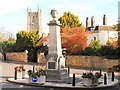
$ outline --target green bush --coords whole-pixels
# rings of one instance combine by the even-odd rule
[[[114,55],[114,51],[113,53],[114,49],[112,46],[103,46],[98,50],[98,54],[99,52],[101,56]]]
[[[101,48],[97,50],[95,48],[89,47],[85,47],[87,48],[83,51],[80,51],[79,55],[80,53],[80,55],[93,56],[102,56],[109,59],[120,59],[120,54],[119,56],[120,51],[120,47],[114,48],[116,47],[108,46],[101,46]]]
[[[87,48],[83,51],[80,51],[80,54],[83,55],[91,56],[95,55],[95,49],[94,49],[91,47],[85,47]]]
[[[3,42],[2,45],[2,52],[6,53],[9,52],[13,52],[14,51],[14,47],[15,41],[5,41],[7,42]]]

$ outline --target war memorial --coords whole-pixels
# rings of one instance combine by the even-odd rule
[[[105,88],[112,87],[118,84],[119,82],[118,80],[114,78],[115,73],[113,72],[109,75],[104,72],[100,71],[95,71],[91,73],[91,71],[89,74],[89,70],[80,70],[86,72],[82,75],[83,74],[77,74],[75,73],[71,74],[68,69],[65,68],[65,58],[62,54],[61,42],[60,33],[60,25],[61,25],[59,21],[58,20],[58,12],[56,9],[52,9],[54,10],[51,10],[52,21],[51,21],[48,23],[49,27],[49,31],[50,35],[49,44],[48,54],[46,58],[47,63],[46,64],[46,69],[45,74],[42,69],[42,73],[38,73],[36,77],[34,74],[35,74],[34,68],[33,71],[29,71],[29,75],[25,75],[20,78],[17,73],[18,73],[16,69],[14,78],[8,78],[8,81],[15,83],[28,85],[40,87],[51,87],[62,88],[66,88],[70,89],[70,88],[74,89],[93,88]],[[87,75],[91,76],[89,78],[88,80]],[[92,76],[92,79],[90,79],[91,78]]]

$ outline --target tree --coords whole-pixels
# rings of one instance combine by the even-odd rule
[[[80,27],[81,25],[81,23],[79,19],[78,20],[78,16],[76,16],[70,12],[64,12],[64,15],[63,16],[59,18],[60,23],[62,24],[61,27],[64,28],[69,28]]]
[[[101,47],[99,39],[98,41],[92,40],[89,45],[89,46],[84,49],[86,50],[81,50],[80,53],[81,55],[85,55],[92,56],[97,55],[98,56],[99,55],[98,51]]]
[[[40,41],[36,44],[39,46],[43,45],[44,46],[48,45],[48,42],[49,36],[44,36],[46,37],[41,37]]]
[[[120,47],[120,32],[118,32],[118,47]]]
[[[13,52],[14,51],[14,47],[15,41],[4,41],[6,42],[2,42],[2,52],[6,53],[9,52]]]
[[[16,49],[15,47],[16,51],[21,51],[33,49],[37,46],[36,45],[40,39],[40,37],[37,31],[32,31],[28,33],[29,32],[23,31],[21,31],[17,33],[17,37],[16,44],[15,43]]]
[[[28,60],[33,62],[34,61],[38,60],[37,59],[37,53],[38,47],[37,49],[37,44],[40,39],[40,37],[38,33],[38,31],[33,31],[29,32],[23,31],[21,31],[17,33],[17,39],[15,45],[14,44],[15,50],[14,51],[22,52],[26,50],[28,50]]]
[[[13,38],[12,34],[4,30],[6,29],[4,27],[0,27],[0,52],[12,52],[14,50],[12,48],[15,43],[15,38]]]
[[[116,29],[118,32],[118,47],[120,47],[120,24],[115,24],[114,26],[113,24],[113,29]]]
[[[89,34],[89,31],[86,31],[85,28],[79,27],[75,28],[70,28],[72,29],[67,28],[63,28],[62,31],[61,35],[62,41],[62,46],[67,49],[69,55],[70,54],[78,54],[80,50],[84,50],[87,44],[87,34]]]
[[[113,24],[113,29],[115,29],[119,31],[120,31],[120,24],[115,24],[114,26]]]
[[[0,27],[0,42],[2,42],[6,41],[8,37],[6,36],[8,36],[4,28],[2,27]]]
[[[118,41],[114,40],[115,41],[108,41],[106,42],[108,46],[109,45],[114,47],[118,47]]]
[[[45,56],[47,56],[48,52],[48,48],[47,44],[48,46],[48,41],[49,37],[47,35],[46,37],[42,37],[40,41],[39,41],[37,45],[39,48],[39,52],[44,53]]]
[[[9,33],[8,32],[8,37],[7,41],[12,42],[13,40],[13,42],[17,40],[13,37],[13,34]]]
[[[91,41],[89,46],[96,50],[100,49],[101,48],[100,41],[100,40],[97,41],[93,40]]]
[[[9,42],[13,41],[14,43],[15,39],[13,36],[14,35],[9,32],[5,31],[6,30],[2,27],[0,27],[0,42],[4,42],[8,41]]]

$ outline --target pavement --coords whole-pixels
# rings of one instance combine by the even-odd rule
[[[99,82],[100,82],[102,83],[96,86],[89,87],[85,86],[82,84],[82,79],[80,74],[77,74],[76,77],[77,78],[81,79],[81,81],[80,81],[75,84],[75,86],[72,86],[71,82],[70,84],[66,83],[54,82],[49,82],[51,81],[47,82],[47,81],[43,84],[37,84],[29,83],[28,76],[24,79],[20,79],[14,80],[14,78],[8,78],[8,80],[7,81],[19,84],[32,86],[41,87],[57,88],[67,88],[70,89],[68,88],[76,89],[91,88],[95,88],[93,89],[97,88],[95,89],[100,88],[108,88],[116,86],[119,82],[119,80],[118,79],[114,79],[114,81],[110,80],[112,79],[107,79],[107,83],[105,86],[104,82],[103,84],[104,80],[102,76],[99,80]],[[72,78],[72,74],[70,74],[71,79]]]
[[[0,71],[0,80],[1,80],[0,82],[3,82],[4,83],[6,79],[7,78],[8,78],[7,80],[10,82],[20,85],[22,85],[20,84],[25,85],[39,87],[48,87],[53,88],[51,87],[56,88],[69,88],[67,89],[71,88],[75,89],[74,88],[80,89],[79,88],[83,89],[81,88],[108,88],[116,86],[119,82],[120,83],[120,81],[119,81],[120,79],[114,79],[116,80],[113,82],[109,79],[108,78],[107,85],[103,85],[105,84],[103,83],[97,86],[91,87],[86,87],[82,85],[82,82],[78,82],[77,81],[76,86],[72,86],[72,84],[63,83],[47,82],[43,85],[37,84],[31,84],[28,82],[28,78],[27,71],[33,68],[32,67],[32,66],[37,64],[32,63],[28,64],[27,62],[27,64],[25,63],[24,62],[26,70],[26,78],[24,79],[20,79],[14,80],[14,68],[17,64],[18,65],[24,64],[22,63],[7,61],[3,61],[5,62],[0,62],[2,66],[1,65],[0,70],[3,72],[1,73]],[[80,78],[81,80],[80,76],[81,77],[80,75],[84,72],[90,71],[92,69],[80,68],[70,68],[70,77],[74,76],[73,75],[74,72],[76,77],[76,78]],[[115,77],[120,77],[120,72],[115,72]],[[103,82],[103,78],[102,79],[101,77],[100,82]],[[100,71],[98,70],[93,70],[93,72]],[[105,72],[102,72],[103,75]]]

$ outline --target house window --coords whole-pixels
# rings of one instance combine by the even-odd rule
[[[94,37],[94,40],[97,41],[97,37]]]

